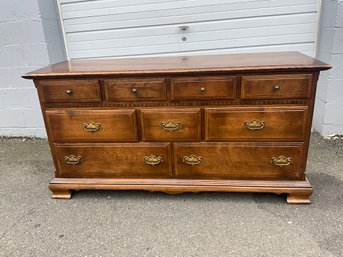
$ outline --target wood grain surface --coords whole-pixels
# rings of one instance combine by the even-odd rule
[[[86,178],[123,177],[156,177],[154,178],[171,176],[170,145],[167,143],[154,143],[156,144],[147,143],[131,144],[127,143],[107,144],[103,143],[99,144],[61,144],[55,143],[53,151],[55,152],[58,162],[57,171],[58,177],[82,177]],[[64,158],[71,155],[80,156],[82,159],[79,164],[74,165],[70,165],[65,162]],[[153,166],[146,163],[144,157],[154,155],[162,159],[160,163]]]
[[[102,59],[76,60],[66,61],[25,74],[24,78],[34,79],[41,78],[73,76],[75,77],[90,76],[137,75],[153,75],[178,73],[183,74],[191,73],[232,72],[253,71],[257,72],[266,71],[282,71],[303,70],[312,71],[329,69],[331,66],[316,59],[297,52],[272,52],[270,53],[257,53],[237,54],[194,56],[163,57],[141,58],[117,59]]]
[[[132,109],[118,110],[91,110],[69,109],[62,110],[56,109],[54,110],[46,110],[46,119],[54,141],[81,142],[85,141],[90,142],[108,141],[121,142],[125,141],[130,142],[138,140],[138,136],[136,120],[136,111]],[[87,125],[92,123],[96,125],[100,128],[96,131],[87,131]]]
[[[304,139],[305,135],[308,107],[304,106],[284,106],[281,105],[269,107],[265,106],[253,107],[235,107],[213,108],[205,108],[205,140],[208,141],[301,141]],[[249,124],[253,124],[254,122],[260,124],[260,128],[256,129],[249,129]]]

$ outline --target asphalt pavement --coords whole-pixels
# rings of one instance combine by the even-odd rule
[[[53,200],[47,186],[53,177],[54,169],[46,139],[0,139],[0,256],[71,257],[78,256],[85,257],[106,256],[125,257],[223,257],[227,256],[280,257],[318,257],[343,256],[343,139],[324,140],[317,134],[312,134],[307,172],[310,181],[314,189],[310,205],[288,205],[284,197],[271,194],[229,193],[189,193],[171,196],[163,193],[153,193],[141,191],[82,191],[74,193],[71,200]]]

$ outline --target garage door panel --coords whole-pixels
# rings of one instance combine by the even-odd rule
[[[316,33],[313,24],[301,24],[299,25],[289,25],[251,28],[237,29],[232,30],[223,27],[222,29],[214,31],[211,30],[202,32],[193,32],[197,28],[193,28],[192,32],[188,33],[187,34],[188,39],[193,43],[198,42],[208,42],[210,37],[211,41],[216,40],[235,39],[266,36],[287,35],[291,30],[293,34]],[[154,29],[152,28],[149,36],[143,36],[139,37],[135,32],[135,37],[123,37],[115,39],[109,39],[87,40],[76,42],[70,42],[69,45],[70,50],[88,50],[106,48],[110,45],[114,46],[117,48],[139,46],[150,46],[153,41],[154,45],[173,44],[177,44],[182,43],[181,37],[176,33],[168,35],[153,35],[152,33]],[[169,28],[164,28],[165,32]]]
[[[225,20],[206,22],[201,22],[192,24],[192,29],[186,34],[204,32],[227,30],[248,29],[253,30],[262,27],[272,27],[277,26],[281,27],[295,24],[294,29],[299,25],[313,26],[309,28],[311,31],[316,30],[315,22],[316,22],[316,13],[304,13],[302,14],[298,14],[292,15],[292,19],[287,15],[263,17],[259,17],[248,19],[241,19]],[[96,40],[117,39],[132,37],[142,37],[164,35],[181,35],[178,26],[173,25],[146,27],[123,29],[118,29],[113,32],[113,30],[105,30],[69,33],[68,36],[68,42],[80,42]],[[255,27],[251,27],[253,23]]]
[[[303,42],[311,42],[316,34],[312,33],[306,33],[308,34],[275,36],[261,37],[255,37],[254,40],[246,40],[245,38],[239,39],[230,39],[210,41],[200,42],[194,42],[186,44],[182,43],[163,44],[161,45],[152,44],[144,46],[122,47],[116,47],[99,49],[85,50],[77,50],[73,51],[71,57],[74,58],[92,58],[97,57],[138,55],[142,54],[165,53],[178,51],[183,52],[190,51],[214,49],[227,48],[227,49],[231,48],[248,47],[262,45],[275,45],[284,43],[285,44],[296,44],[298,41]]]
[[[213,54],[217,55],[222,54],[226,54],[235,53],[233,54],[241,53],[245,53],[268,52],[278,52],[293,51],[297,51],[301,52],[310,56],[314,54],[314,45],[311,43],[300,43],[298,44],[272,45],[252,47],[224,48],[216,49],[214,48],[205,50],[193,51],[184,51],[168,52],[148,54],[148,53],[136,55],[131,55],[119,56],[115,58],[122,58],[131,57],[135,58],[144,56],[145,57],[171,56],[177,56],[184,55],[182,56],[195,55],[206,55]],[[92,57],[95,58],[104,58],[102,57]]]
[[[190,0],[164,1],[145,0],[139,1],[135,0],[125,1],[107,0],[109,1],[87,1],[71,4],[62,4],[61,8],[64,14],[64,19],[98,16],[121,14],[129,13],[150,12],[165,10],[167,11],[180,9],[181,10],[198,8],[205,8],[206,12],[214,5],[219,5],[232,6],[231,10],[236,6],[240,6],[243,4],[248,4],[250,9],[256,6],[260,7],[265,1],[256,1],[246,0],[229,0],[231,1],[223,0],[200,0],[194,1]],[[311,0],[299,0],[307,3]],[[186,13],[194,14],[194,11],[189,11]],[[272,2],[271,0],[266,2]]]
[[[118,21],[123,19],[152,18],[157,18],[173,16],[188,15],[195,17],[194,14],[208,14],[217,12],[257,10],[257,9],[281,7],[290,7],[300,5],[318,4],[313,0],[291,0],[287,1],[277,0],[276,1],[264,0],[255,1],[247,0],[236,1],[230,0],[212,0],[192,1],[188,0],[168,1],[170,2],[151,0],[139,0],[121,1],[109,0],[107,1],[83,1],[79,3],[71,4],[62,4],[61,7],[65,21],[68,25],[75,24],[83,24],[87,20],[81,20],[89,17],[90,21],[99,22]]]
[[[87,1],[83,0],[60,0],[63,23],[68,54],[70,58],[108,58],[112,57],[176,55],[187,54],[208,54],[237,52],[266,51],[299,51],[313,55],[315,46],[318,12],[318,0],[260,0],[256,1],[246,0],[177,0],[173,1],[153,0],[130,0],[126,1],[110,0]],[[186,25],[190,28],[184,33],[179,29],[179,25]],[[186,41],[182,40],[182,36],[186,36]]]
[[[108,29],[114,29],[149,26],[172,24],[177,20],[177,23],[186,23],[203,21],[207,21],[229,19],[236,19],[243,18],[245,19],[255,17],[262,17],[274,15],[279,15],[305,13],[312,13],[317,11],[317,3],[312,4],[298,5],[274,7],[269,7],[254,9],[249,8],[240,10],[223,10],[224,6],[217,6],[217,10],[212,12],[207,12],[195,14],[188,13],[183,9],[184,15],[178,15],[174,12],[169,10],[163,16],[153,17],[141,17],[140,14],[134,13],[132,18],[130,19],[123,17],[117,21],[118,15],[88,17],[86,21],[79,17],[78,24],[68,24],[68,18],[64,22],[66,32],[94,31]],[[103,17],[100,21],[97,19]],[[146,13],[148,13],[153,11],[147,11]]]

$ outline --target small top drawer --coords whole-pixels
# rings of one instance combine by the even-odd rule
[[[195,100],[218,99],[234,99],[236,90],[236,80],[234,76],[220,76],[216,77],[189,77],[175,78],[171,80],[171,96],[172,100]]]
[[[166,100],[166,80],[162,78],[156,78],[144,79],[138,78],[140,79],[113,79],[104,81],[105,85],[105,93],[107,101],[138,101],[143,100],[147,101],[152,100]]]
[[[242,77],[241,98],[244,99],[276,99],[299,98],[309,98],[311,93],[312,75],[310,74],[295,74],[289,75],[264,75],[244,76]]]
[[[35,82],[39,93],[40,100],[43,102],[100,102],[101,100],[100,88],[98,80],[39,80]]]

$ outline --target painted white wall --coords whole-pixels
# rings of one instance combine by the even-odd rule
[[[40,110],[37,94],[32,81],[22,79],[21,76],[25,73],[59,61],[65,58],[57,16],[55,0],[2,0],[0,11],[0,136],[36,136],[45,137],[46,135]]]
[[[321,21],[318,41],[317,56],[322,60],[333,65],[332,69],[322,73],[318,82],[315,110],[313,123],[314,129],[324,136],[328,136],[338,134],[343,135],[343,0],[323,0],[322,3]]]

